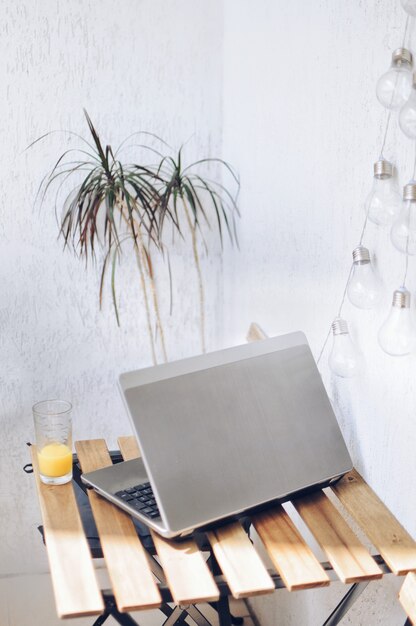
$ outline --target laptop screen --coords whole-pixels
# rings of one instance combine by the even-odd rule
[[[305,337],[301,332],[210,354],[129,374],[121,383],[146,467],[168,523],[172,529],[183,529],[240,511],[289,494],[339,475],[351,469],[352,464],[320,376]]]

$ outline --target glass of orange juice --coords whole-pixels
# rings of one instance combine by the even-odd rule
[[[43,483],[51,485],[62,485],[72,480],[72,420],[71,416],[72,406],[69,402],[62,400],[46,400],[33,405],[33,411],[40,478]]]

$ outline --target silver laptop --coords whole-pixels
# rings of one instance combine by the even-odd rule
[[[306,338],[302,331],[120,375],[120,387],[142,455],[141,459],[129,461],[83,475],[83,481],[102,495],[165,537],[185,535],[197,528],[206,527],[221,520],[232,519],[312,489],[330,484],[352,469],[352,463]]]

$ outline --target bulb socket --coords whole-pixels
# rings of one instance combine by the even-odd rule
[[[349,334],[348,325],[347,321],[341,318],[336,318],[333,322],[331,326],[332,332],[334,336],[345,334]]]
[[[392,303],[393,307],[398,308],[410,308],[411,296],[410,292],[404,287],[401,287],[393,292],[393,298]]]
[[[408,49],[404,48],[398,48],[393,52],[392,57],[392,61],[393,65],[398,66],[400,66],[403,62],[408,64],[412,66],[413,60],[412,54]]]
[[[406,200],[416,200],[416,181],[413,180],[404,186],[403,191],[403,199]]]
[[[374,177],[378,179],[384,179],[391,178],[393,174],[393,164],[388,161],[384,159],[380,159],[375,162],[373,167],[374,171]]]
[[[369,251],[366,247],[362,246],[359,246],[354,249],[352,253],[353,261],[354,264],[366,264],[370,262],[370,255]]]

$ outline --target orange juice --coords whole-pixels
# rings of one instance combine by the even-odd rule
[[[64,476],[72,472],[72,453],[67,445],[60,443],[51,443],[44,446],[38,453],[39,470],[42,475],[50,477],[59,477]]]

